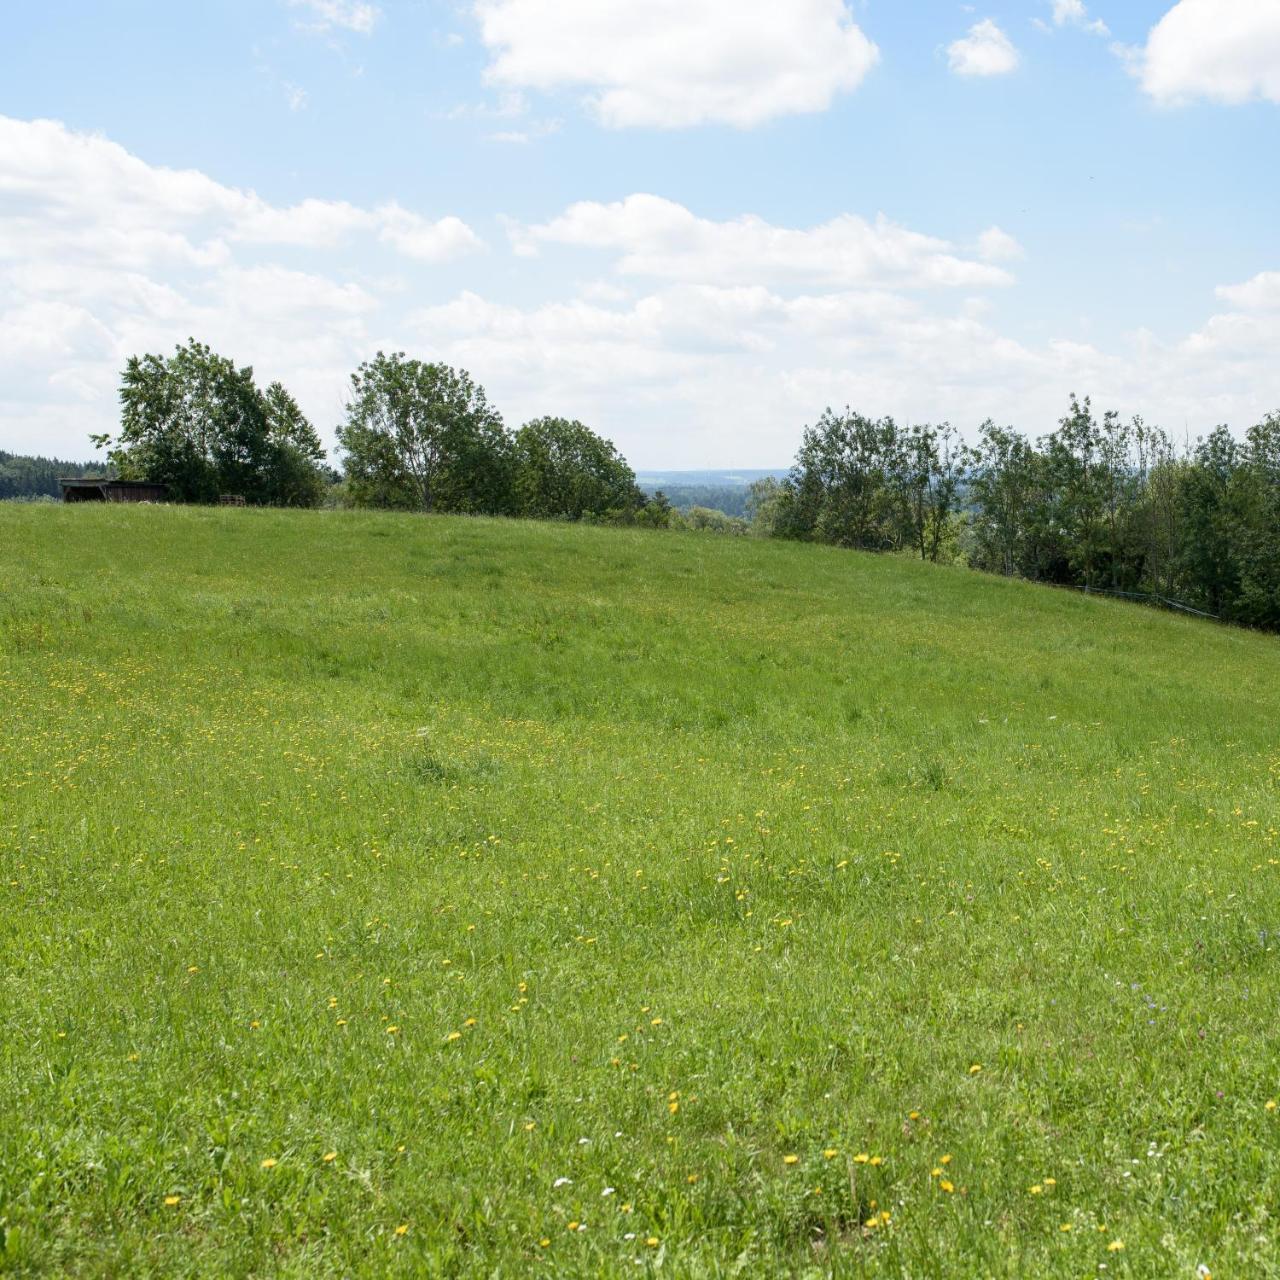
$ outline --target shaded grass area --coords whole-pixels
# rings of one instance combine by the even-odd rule
[[[0,1267],[24,1275],[614,1274],[931,1276],[1280,1274],[1271,1219],[1280,1196],[1277,931],[1280,927],[1280,648],[1273,639],[1136,608],[907,562],[783,544],[517,523],[348,513],[0,507],[0,1168]]]

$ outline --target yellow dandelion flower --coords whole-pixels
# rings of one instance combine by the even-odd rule
[[[550,1247],[551,1242],[549,1238],[543,1237],[539,1242],[539,1246],[544,1249]]]
[[[461,1032],[455,1030],[447,1035],[445,1039],[447,1044],[458,1040],[461,1038]]]
[[[475,1027],[477,1024],[477,1019],[473,1017],[464,1021],[464,1027],[471,1028]]]
[[[838,1154],[838,1150],[835,1148],[825,1148],[822,1153],[825,1159],[829,1160],[833,1158]]]
[[[276,1158],[268,1157],[261,1160],[260,1167],[264,1169],[270,1169],[276,1166],[278,1162]]]
[[[944,1166],[951,1164],[953,1158],[951,1154],[948,1153],[943,1155],[938,1162]]]
[[[942,1169],[939,1167],[934,1167],[931,1171],[930,1176],[935,1178],[942,1176]]]
[[[389,1025],[386,1029],[386,1033],[394,1035],[400,1031],[400,1027],[397,1025]],[[455,1032],[455,1036],[459,1034]]]
[[[165,1196],[163,1203],[167,1206],[171,1207],[180,1204],[181,1198],[178,1194]]]
[[[799,1160],[799,1156],[795,1154],[786,1154],[783,1159],[784,1164],[789,1166],[797,1164]]]
[[[883,1158],[877,1155],[870,1158],[868,1162],[870,1166],[879,1166],[883,1164]]]
[[[1265,1105],[1265,1109],[1268,1111],[1275,1111],[1277,1108],[1277,1101],[1274,1099],[1270,1099]]]
[[[969,1075],[975,1075],[981,1072],[983,1069],[981,1064],[975,1063],[970,1066],[969,1071]]]
[[[1067,1233],[1071,1232],[1073,1229],[1073,1224],[1069,1223],[1062,1223],[1059,1228],[1060,1232]]]
[[[407,1234],[409,1228],[408,1224],[400,1224],[395,1229],[395,1236],[402,1237]]]
[[[697,1183],[699,1179],[699,1174],[689,1174],[687,1177],[687,1182],[691,1185]]]
[[[870,1157],[868,1153],[860,1152],[853,1157],[854,1163],[861,1164],[869,1163]]]
[[[954,1187],[953,1183],[946,1179],[942,1179],[939,1184],[942,1191],[948,1194],[954,1193]]]
[[[656,1017],[651,1020],[651,1025],[656,1027],[657,1026],[662,1025],[663,1021],[662,1017]]]
[[[1125,1250],[1125,1245],[1123,1241],[1119,1239],[1115,1239],[1110,1242],[1107,1247],[1107,1252],[1119,1252]]]
[[[646,1246],[650,1248],[657,1248],[660,1242],[658,1238],[650,1235],[645,1242]]]
[[[335,1150],[324,1154],[322,1157],[323,1162],[327,1163],[331,1163],[336,1160],[337,1154]]]
[[[679,1104],[676,1100],[668,1103],[668,1110],[670,1114],[675,1115],[679,1110]]]
[[[567,1230],[571,1232],[575,1232],[579,1230],[580,1224],[578,1221],[572,1221],[567,1224]]]
[[[1030,1195],[1037,1196],[1042,1194],[1043,1188],[1041,1185],[1037,1184],[1028,1188],[1028,1192]]]

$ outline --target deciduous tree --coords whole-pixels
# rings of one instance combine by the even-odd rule
[[[236,493],[252,503],[311,505],[318,501],[321,484],[319,465],[324,455],[317,435],[286,390],[276,382],[264,394],[256,387],[252,367],[241,367],[192,338],[167,358],[153,354],[130,357],[124,370],[120,393],[122,426],[114,441],[107,435],[92,437],[97,446],[110,446],[108,457],[124,479],[139,479],[166,484],[174,501],[213,502],[223,493]]]
[[[408,358],[402,353],[380,354],[353,373],[345,423],[336,433],[346,456],[346,471],[353,498],[358,504],[397,507],[433,512],[505,513],[511,511],[511,440],[497,411],[488,402],[484,391],[465,371]]]
[[[530,517],[580,519],[586,516],[603,516],[606,512],[633,510],[643,505],[643,496],[637,486],[635,474],[613,445],[578,421],[545,416],[527,423],[514,437],[514,496],[517,513]]]

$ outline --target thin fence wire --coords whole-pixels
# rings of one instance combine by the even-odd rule
[[[1086,586],[1071,588],[1086,594],[1095,594],[1126,599],[1156,607],[1162,607],[1219,622],[1223,621],[1220,616],[1193,607],[1182,602],[1165,597],[1157,593],[1139,593]]]

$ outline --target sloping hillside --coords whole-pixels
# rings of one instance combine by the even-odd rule
[[[827,1273],[894,1276],[1267,1275],[1278,1266],[1269,1214],[1279,1198],[1280,644],[1273,638],[957,570],[773,542],[458,519],[234,510],[0,507],[0,997],[7,1027],[0,1059],[0,1269],[46,1274],[523,1275]]]

